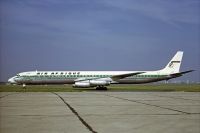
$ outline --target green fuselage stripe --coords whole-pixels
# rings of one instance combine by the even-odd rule
[[[36,75],[32,76],[21,76],[19,77],[23,79],[21,80],[42,80],[55,79],[53,80],[58,79],[56,80],[63,79],[70,79],[85,78],[105,78],[112,77],[112,75]],[[131,76],[123,79],[148,79],[152,78],[150,79],[157,78],[163,78],[167,76],[168,75],[134,75],[136,76]]]

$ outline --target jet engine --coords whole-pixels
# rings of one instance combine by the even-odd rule
[[[73,87],[77,87],[84,88],[90,87],[90,83],[88,82],[75,82],[75,84],[73,84]]]
[[[110,85],[110,82],[105,81],[101,80],[91,80],[90,83],[92,86],[105,86]]]
[[[92,87],[99,86],[105,86],[110,85],[110,82],[105,81],[101,80],[89,80],[91,81],[87,80],[89,81],[83,81],[75,82],[75,84],[73,84],[73,87],[82,88]]]

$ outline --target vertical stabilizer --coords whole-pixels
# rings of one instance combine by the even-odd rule
[[[172,74],[173,73],[178,73],[180,69],[181,64],[183,55],[183,51],[178,51],[168,64],[166,66],[163,70],[160,70],[163,72]]]

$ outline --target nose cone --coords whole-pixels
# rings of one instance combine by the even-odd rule
[[[17,82],[13,79],[15,78],[13,77],[9,79],[8,78],[8,82],[12,84],[15,84]]]

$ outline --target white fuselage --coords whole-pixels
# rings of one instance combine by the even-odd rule
[[[93,79],[100,80],[104,80],[109,81],[112,83],[119,83],[124,84],[128,83],[129,84],[146,83],[158,81],[166,79],[169,79],[168,74],[164,73],[162,73],[159,71],[146,71],[142,74],[137,74],[139,75],[132,76],[117,80],[118,81],[112,81],[111,77],[115,75],[118,75],[130,73],[135,73],[136,71],[31,71],[27,72],[24,72],[17,74],[18,75],[8,80],[11,82],[19,84],[74,84],[77,80],[80,81],[81,79],[86,80],[95,80]],[[141,72],[139,71],[137,71],[137,72]]]

